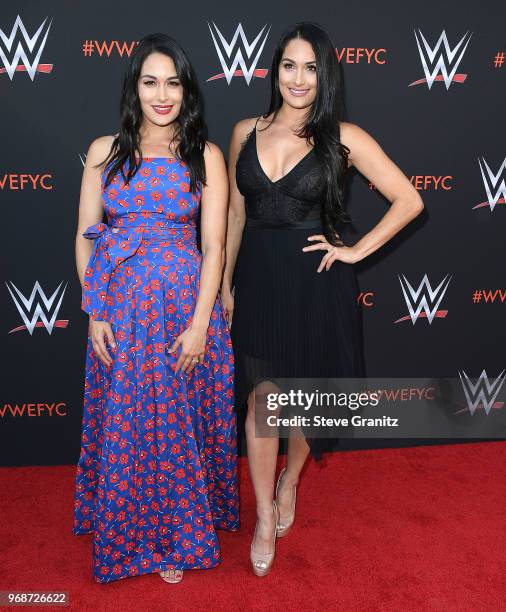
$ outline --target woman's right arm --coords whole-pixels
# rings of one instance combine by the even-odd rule
[[[84,273],[92,252],[93,242],[82,235],[87,228],[102,221],[103,213],[101,186],[101,173],[102,167],[96,167],[108,156],[113,139],[112,135],[96,139],[89,147],[83,172],[80,195],[78,225],[75,243],[76,265],[81,287],[84,282]]]
[[[102,221],[103,213],[101,183],[101,174],[102,166],[95,167],[104,161],[109,154],[114,137],[106,136],[97,139],[91,144],[87,156],[82,178],[79,207],[78,227],[75,243],[76,265],[81,286],[83,286],[85,271],[93,249],[93,241],[89,240],[82,235],[87,228]],[[115,340],[110,324],[105,321],[97,321],[90,319],[90,334],[93,348],[99,359],[108,367],[113,363],[106,346],[106,341],[115,349]]]
[[[234,301],[232,293],[232,278],[241,242],[246,216],[244,198],[237,188],[236,179],[236,164],[243,142],[254,126],[256,119],[246,119],[236,124],[233,131],[230,144],[228,165],[229,187],[229,203],[226,248],[226,261],[221,290],[221,297],[229,326],[232,322]]]

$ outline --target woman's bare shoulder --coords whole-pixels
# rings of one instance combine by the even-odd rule
[[[340,132],[340,137],[341,143],[350,148],[354,145],[361,145],[373,142],[375,141],[370,134],[356,124],[347,122],[339,122]]]
[[[91,144],[88,151],[87,159],[94,164],[97,164],[105,160],[109,155],[116,136],[112,135],[107,135],[96,138]]]
[[[378,149],[379,145],[370,134],[356,124],[345,122],[340,122],[340,140],[343,145],[347,147],[350,151],[348,158],[348,162],[352,165],[356,156],[364,154],[369,154]]]
[[[244,140],[247,135],[253,130],[257,122],[260,118],[256,117],[244,119],[236,123],[233,130],[233,138],[240,141]]]
[[[211,141],[207,141],[204,151],[204,159],[208,162],[223,161],[223,154],[219,146]]]

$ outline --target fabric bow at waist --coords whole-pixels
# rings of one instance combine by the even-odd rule
[[[104,223],[99,223],[89,227],[83,234],[84,237],[95,241],[90,259],[86,268],[82,294],[82,300],[81,307],[92,319],[101,320],[105,309],[111,275],[116,268],[136,253],[142,242],[144,234],[152,231],[163,234],[163,230],[178,229],[186,229],[192,226],[179,224],[141,225],[121,227],[112,227]]]

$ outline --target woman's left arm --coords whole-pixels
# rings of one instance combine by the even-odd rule
[[[201,223],[200,227],[201,237],[202,262],[199,292],[191,324],[178,338],[171,348],[171,352],[181,344],[182,348],[176,367],[176,371],[180,368],[189,373],[195,365],[195,358],[203,359],[208,326],[221,281],[225,257],[225,243],[228,196],[228,177],[223,156],[219,148],[212,143],[207,143],[205,152],[206,184],[202,189],[201,204]]]
[[[338,260],[347,263],[355,263],[363,259],[380,248],[420,213],[424,207],[422,199],[409,180],[394,162],[387,156],[378,143],[366,132],[357,125],[348,123],[341,123],[341,142],[350,149],[349,162],[391,203],[389,209],[380,221],[353,246],[333,247],[326,242],[323,236],[313,236],[309,238],[323,240],[325,243],[304,247],[304,251],[316,250],[320,248],[329,252],[323,259],[319,269],[329,269],[333,261]]]

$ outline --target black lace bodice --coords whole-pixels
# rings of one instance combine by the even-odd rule
[[[277,181],[272,182],[262,169],[258,158],[256,144],[256,128],[248,136],[238,157],[236,168],[236,180],[239,191],[245,198],[246,215],[248,219],[253,219],[274,225],[291,224],[320,219],[321,207],[324,197],[325,183],[321,166],[313,150],[309,151],[307,155],[291,170],[283,177]]]

